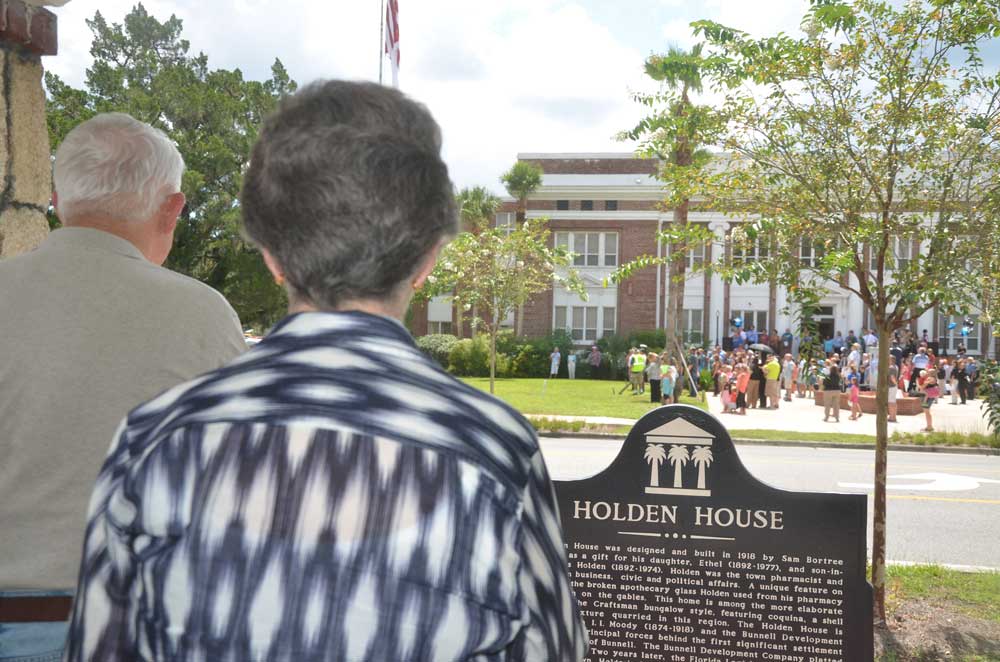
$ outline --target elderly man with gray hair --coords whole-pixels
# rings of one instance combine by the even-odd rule
[[[224,368],[202,376],[134,410],[120,430],[94,492],[67,652],[67,662],[235,660],[393,662],[536,660],[578,662],[586,655],[586,633],[572,590],[553,488],[533,429],[518,411],[449,375],[419,350],[401,322],[415,291],[428,279],[440,249],[458,230],[454,190],[441,152],[441,132],[427,109],[395,90],[373,84],[326,80],[303,88],[264,123],[244,181],[242,207],[245,229],[289,295],[290,313],[250,352]]]
[[[207,286],[160,266],[170,253],[176,221],[186,201],[180,187],[184,163],[174,144],[161,132],[124,114],[101,114],[73,128],[57,150],[54,164],[55,208],[64,226],[51,233],[36,251],[0,262],[0,597],[0,659],[58,659],[62,651],[72,591],[79,568],[80,546],[89,495],[117,424],[131,408],[174,385],[226,363],[246,349],[238,318],[221,295]]]

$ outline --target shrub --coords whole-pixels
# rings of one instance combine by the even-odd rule
[[[454,335],[446,334],[431,334],[416,338],[416,344],[419,349],[436,361],[443,367],[447,368],[449,364],[449,360],[451,351],[458,340]]]
[[[703,368],[699,374],[699,387],[701,391],[713,390],[713,385],[712,372],[711,368]]]
[[[468,376],[483,377],[489,375],[489,342],[488,337],[481,335],[471,339],[463,339],[456,342],[450,351],[448,365],[448,371],[457,376]]]
[[[981,374],[979,384],[979,394],[983,401],[981,405],[982,410],[996,442],[1000,445],[1000,365],[993,360],[980,367]]]
[[[637,347],[642,343],[654,351],[659,348],[663,348],[666,343],[665,331],[661,329],[643,330],[634,331],[629,334],[629,345]],[[670,353],[676,353],[671,347]]]
[[[549,357],[551,350],[546,351],[542,348],[532,343],[527,343],[521,347],[519,351],[513,360],[511,369],[513,376],[520,377],[547,377],[549,374]]]
[[[478,335],[474,338],[457,340],[453,343],[446,363],[448,371],[454,375],[465,377],[488,377],[490,372],[489,361],[489,350],[490,340],[488,335]],[[509,377],[513,375],[513,362],[511,356],[498,350],[496,356],[496,377]]]
[[[511,375],[518,377],[549,377],[550,356],[556,346],[560,348],[561,360],[558,375],[563,378],[567,376],[566,360],[569,353],[574,351],[573,346],[573,341],[569,333],[563,330],[558,330],[546,336],[534,339],[522,340],[516,352],[511,352],[513,359],[511,367]],[[578,359],[578,372],[580,366]]]

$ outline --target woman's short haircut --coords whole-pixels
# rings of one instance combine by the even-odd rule
[[[180,191],[184,162],[176,147],[163,132],[124,113],[103,113],[85,121],[69,132],[56,151],[54,167],[54,183],[58,198],[57,212],[65,224],[82,215],[98,215],[126,222],[141,222],[149,219],[169,195]]]
[[[278,111],[266,120],[254,148],[241,195],[244,228],[250,239],[270,252],[282,268],[293,298],[331,311],[347,300],[386,299],[415,272],[419,262],[441,239],[456,234],[458,219],[453,187],[440,154],[441,132],[427,109],[396,90],[370,83],[319,80],[283,101]]]

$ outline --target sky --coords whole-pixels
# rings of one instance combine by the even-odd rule
[[[635,145],[614,140],[615,133],[635,126],[643,110],[630,98],[636,92],[654,92],[657,84],[643,75],[643,62],[650,54],[664,52],[670,44],[687,47],[694,43],[689,23],[708,18],[762,37],[781,31],[796,34],[809,0],[500,0],[492,3],[473,0],[398,0],[401,57],[399,89],[427,105],[443,129],[445,159],[457,187],[485,186],[502,195],[499,176],[513,164],[520,152],[628,152]],[[211,68],[240,68],[248,79],[266,79],[277,56],[299,84],[320,78],[378,79],[381,17],[379,0],[145,0],[144,7],[161,21],[173,14],[182,19],[192,52],[205,52]],[[83,86],[92,36],[84,21],[99,10],[109,22],[120,22],[136,0],[74,0],[58,9],[59,55],[44,59],[44,66],[78,88]],[[387,59],[383,80],[392,80]]]

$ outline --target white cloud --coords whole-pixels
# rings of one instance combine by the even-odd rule
[[[401,54],[400,84],[404,91],[428,105],[443,128],[446,161],[458,186],[484,185],[502,193],[497,177],[514,162],[518,151],[627,151],[631,146],[613,141],[612,135],[635,124],[643,112],[629,97],[632,90],[652,91],[656,85],[643,76],[643,62],[650,53],[664,50],[669,42],[691,45],[689,21],[704,17],[762,34],[795,28],[808,0],[706,0],[696,8],[679,0],[611,4],[595,0],[507,0],[491,3],[472,3],[467,0],[400,0]],[[212,67],[240,68],[247,77],[265,78],[275,57],[281,58],[293,78],[302,83],[321,77],[377,79],[380,48],[378,3],[293,0],[278,3],[253,0],[143,0],[148,11],[162,20],[174,13],[184,21],[184,34],[195,52],[204,50]],[[94,13],[94,3],[78,0],[59,9],[60,56],[44,60],[46,66],[72,84],[81,85],[89,62],[90,33],[83,21]],[[102,0],[99,8],[109,21],[120,22],[136,0]]]

